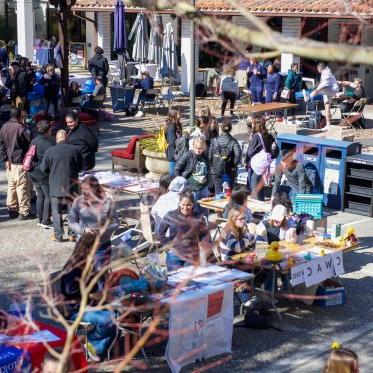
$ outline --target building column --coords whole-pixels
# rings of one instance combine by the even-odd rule
[[[197,74],[198,69],[199,65],[199,46],[198,40],[195,40],[195,68],[196,68],[194,72],[191,71],[191,64],[190,64],[192,53],[191,37],[192,29],[192,22],[182,19],[181,28],[181,61],[178,62],[181,63],[181,89],[184,94],[189,94],[190,90],[190,82],[192,73]]]
[[[288,37],[301,38],[301,18],[295,18],[283,17],[282,22],[282,37]],[[292,63],[300,63],[300,58],[292,54],[286,53],[281,53],[281,72],[287,73]]]
[[[47,2],[40,2],[40,7],[34,10],[35,20],[35,38],[39,38],[43,35],[47,35]],[[57,37],[59,35],[50,35],[47,37],[51,38],[53,36]]]
[[[96,26],[96,24],[92,22],[88,21],[85,22],[86,26],[86,41],[87,59],[90,59],[94,54],[94,49],[98,44],[98,34]],[[88,19],[95,20],[95,13],[93,12],[86,12],[85,15]]]
[[[111,12],[97,12],[97,45],[103,48],[105,57],[110,61],[111,59],[112,46],[111,35]]]
[[[33,47],[34,43],[34,23],[33,4],[32,0],[17,0],[17,16],[18,54],[19,54],[28,58],[32,61],[34,57],[34,51]]]

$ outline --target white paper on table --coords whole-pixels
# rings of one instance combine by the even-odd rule
[[[209,265],[211,266],[199,267],[192,266],[184,267],[182,268],[177,271],[171,273],[170,276],[177,278],[181,280],[190,279],[194,279],[199,276],[201,276],[207,273],[214,272],[212,273],[217,273],[226,271],[226,268],[220,266],[214,265]]]
[[[324,193],[329,194],[337,195],[338,194],[338,190],[339,178],[340,171],[334,169],[328,168],[325,170],[324,185]]]
[[[343,262],[343,255],[342,251],[338,251],[331,254],[333,261],[335,273],[337,276],[345,273]]]
[[[303,264],[299,264],[301,265],[298,265],[291,267],[290,276],[290,282],[292,286],[295,286],[304,283],[305,280],[304,275],[304,271]]]
[[[48,330],[44,330],[42,331],[38,331],[34,333],[29,335],[14,336],[8,337],[10,338],[6,341],[11,344],[28,343],[45,343],[58,341],[61,339],[60,338]]]

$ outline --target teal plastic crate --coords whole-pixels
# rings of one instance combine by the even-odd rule
[[[307,214],[312,215],[315,219],[319,219],[323,217],[323,194],[297,194],[294,198],[293,205],[293,209],[296,214]]]

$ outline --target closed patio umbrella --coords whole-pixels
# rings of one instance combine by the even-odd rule
[[[163,25],[162,18],[159,14],[155,14],[153,19],[153,23],[150,34],[149,43],[149,48],[148,55],[149,61],[160,65],[162,57],[163,32]]]
[[[164,30],[163,39],[162,58],[160,72],[163,77],[168,77],[170,86],[168,95],[169,95],[168,101],[170,101],[172,97],[171,86],[171,79],[174,78],[176,79],[179,78],[178,61],[175,41],[173,27],[171,22],[168,22]]]
[[[120,78],[123,79],[128,75],[125,72],[125,67],[127,63],[126,51],[128,47],[128,43],[126,30],[125,15],[125,11],[124,4],[122,0],[117,0],[117,1],[114,13],[114,51],[116,51],[118,55],[118,65],[120,72]]]
[[[130,34],[128,38],[130,40],[135,37],[134,45],[133,46],[132,57],[134,61],[143,62],[141,63],[147,62],[148,58],[148,38],[147,21],[143,13],[139,13],[131,30]]]

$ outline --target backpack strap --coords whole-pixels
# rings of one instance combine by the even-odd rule
[[[265,152],[267,152],[264,142],[262,135],[259,133],[257,133],[259,137],[262,147]]]

